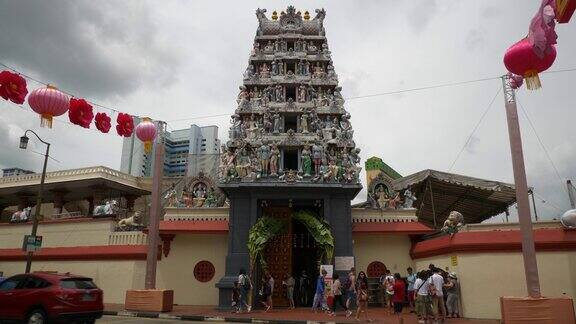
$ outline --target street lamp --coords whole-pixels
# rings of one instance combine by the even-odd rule
[[[33,217],[33,223],[31,235],[34,239],[36,237],[39,219],[43,196],[43,190],[46,174],[47,163],[49,154],[50,143],[43,141],[34,131],[30,130],[26,130],[25,134],[20,139],[20,143],[19,147],[26,150],[29,139],[27,136],[28,132],[34,134],[40,142],[46,144],[46,150],[44,160],[43,168],[40,185],[38,191],[35,213]],[[27,254],[26,264],[26,268],[25,273],[30,273],[31,267],[33,252],[29,251]]]

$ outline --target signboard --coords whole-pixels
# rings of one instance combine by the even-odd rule
[[[354,268],[354,257],[352,256],[341,256],[339,257],[335,257],[335,270],[338,271],[349,271],[353,266]]]
[[[454,267],[458,266],[458,260],[456,255],[452,255],[454,256],[451,256],[451,265]]]
[[[23,243],[22,250],[26,252],[36,252],[40,250],[41,249],[42,241],[42,236],[39,236],[25,235]]]

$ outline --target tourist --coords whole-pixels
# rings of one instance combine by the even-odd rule
[[[394,310],[394,314],[400,315],[402,313],[403,305],[405,301],[406,295],[405,296],[406,287],[405,283],[402,279],[399,273],[395,273],[394,275],[393,294],[392,299]]]
[[[324,303],[325,293],[325,276],[327,275],[327,271],[324,269],[322,269],[321,273],[318,278],[316,282],[316,288],[314,297],[313,301],[312,310],[316,313],[318,309],[325,310],[324,308],[325,302]]]
[[[287,298],[289,302],[289,306],[290,310],[295,308],[294,299],[294,290],[295,280],[289,272],[288,274],[287,272],[285,281],[281,282],[286,286],[287,296]]]
[[[415,282],[415,292],[416,296],[415,305],[415,309],[418,319],[418,323],[425,323],[427,319],[430,314],[429,310],[430,298],[428,293],[429,287],[428,278],[428,274],[426,270],[423,270],[418,273],[417,278]]]
[[[444,283],[444,279],[441,274],[441,270],[438,268],[434,268],[432,272],[432,276],[428,279],[429,285],[429,290],[431,298],[432,308],[432,312],[436,321],[440,320],[444,320],[446,313],[444,299],[443,289]]]
[[[339,278],[339,275],[337,273],[333,275],[332,292],[333,298],[332,311],[332,315],[335,316],[336,308],[337,303],[339,303],[341,307],[345,310],[346,313],[348,313],[348,309],[346,306],[346,304],[343,299],[342,292],[342,287],[341,282]]]
[[[384,303],[384,307],[389,307],[389,313],[392,313],[393,309],[392,297],[394,293],[393,287],[394,285],[394,277],[391,273],[390,270],[386,270],[384,275],[381,276],[379,281],[383,295]]]
[[[357,293],[357,302],[358,308],[357,306],[356,320],[359,321],[360,319],[360,313],[364,313],[367,321],[372,321],[368,317],[367,311],[368,305],[368,282],[367,277],[364,271],[359,271],[358,278],[356,283]]]
[[[355,269],[356,268],[352,267],[349,272],[347,280],[344,286],[344,288],[346,291],[346,309],[347,307],[346,317],[348,317],[352,315],[352,308],[351,304],[357,302],[356,283],[356,278]]]
[[[299,287],[298,292],[300,304],[300,306],[306,306],[308,305],[308,301],[309,291],[310,281],[305,270],[303,270],[301,275],[299,279]]]
[[[271,306],[269,302],[271,298],[271,290],[270,283],[269,279],[270,279],[269,275],[265,274],[262,278],[262,283],[261,281],[262,286],[260,291],[259,293],[261,297],[260,301],[264,307],[266,312],[270,310]]]
[[[414,285],[417,278],[416,274],[413,273],[413,269],[409,266],[407,269],[408,274],[406,279],[407,283],[408,298],[409,306],[413,308],[414,308],[415,304],[415,289]],[[411,310],[412,313],[415,310]]]
[[[455,272],[452,272],[448,277],[448,282],[443,286],[446,288],[447,296],[446,306],[448,311],[448,318],[458,318],[460,315],[459,309],[460,297],[460,286]]]
[[[249,296],[252,289],[252,283],[244,268],[241,268],[239,272],[238,281],[238,286],[239,299],[237,309],[238,307],[239,312],[242,312],[243,308],[246,308],[247,312],[251,312],[251,304],[247,302],[247,296]]]
[[[240,289],[238,281],[235,281],[232,290],[232,304],[233,312],[238,313],[240,312]]]
[[[274,279],[271,274],[267,271],[266,271],[269,283],[270,289],[270,293],[268,297],[268,301],[269,309],[272,309],[273,307],[273,298],[274,286],[275,282]]]

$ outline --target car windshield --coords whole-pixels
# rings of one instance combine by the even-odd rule
[[[71,289],[92,289],[97,288],[96,286],[91,279],[87,278],[69,278],[67,279],[63,279],[60,281],[60,285],[62,288]]]
[[[17,285],[18,285],[22,278],[9,278],[11,279],[4,280],[0,285],[0,291],[10,290],[15,289]]]

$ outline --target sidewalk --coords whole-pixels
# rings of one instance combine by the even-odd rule
[[[307,308],[298,308],[293,310],[285,309],[275,309],[268,312],[261,310],[255,310],[248,314],[238,314],[227,312],[223,312],[215,310],[214,306],[201,306],[175,305],[173,311],[168,313],[154,313],[125,311],[123,304],[105,304],[105,315],[157,318],[165,318],[185,320],[208,321],[235,322],[244,322],[249,323],[253,322],[264,323],[308,323],[312,322],[321,323],[357,323],[353,317],[349,318],[345,317],[341,310],[335,318],[322,313],[313,313]],[[373,320],[373,323],[406,324],[417,324],[417,320],[415,314],[409,314],[406,310],[401,319],[396,316],[388,314],[387,311],[381,308],[369,308],[369,318]],[[500,324],[500,320],[446,319],[445,324]]]

